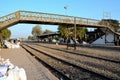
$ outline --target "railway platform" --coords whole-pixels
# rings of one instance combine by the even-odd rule
[[[11,62],[16,66],[21,67],[19,68],[24,68],[26,72],[27,78],[27,80],[58,80],[58,78],[57,78],[45,67],[34,58],[34,56],[32,56],[26,51],[22,48],[20,47],[21,48],[9,49],[1,49],[0,52],[0,56],[5,59],[10,59]]]

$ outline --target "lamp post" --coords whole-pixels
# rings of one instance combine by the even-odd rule
[[[66,6],[68,5],[64,6],[65,11],[65,15],[67,15],[67,10],[68,6]],[[67,37],[67,50],[68,48],[68,43],[69,37],[68,35]],[[67,28],[67,34],[69,35],[68,26],[66,26]]]
[[[64,7],[65,11],[65,15],[67,15],[67,13],[68,5],[67,5],[65,6]]]
[[[74,17],[74,33],[75,31],[74,38],[74,50],[76,50],[76,17]]]
[[[110,12],[104,12],[103,15],[103,20],[107,19],[111,19],[111,15]],[[107,42],[106,38],[107,34],[107,26],[105,29],[105,45]],[[104,20],[104,25],[108,26],[108,24],[106,25]],[[109,24],[109,21],[108,22]]]

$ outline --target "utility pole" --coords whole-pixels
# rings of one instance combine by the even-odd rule
[[[65,11],[65,15],[67,15],[67,13],[68,5],[67,5],[65,6],[64,7]],[[69,41],[69,37],[68,35],[67,38],[67,50],[69,46],[68,39]],[[67,34],[69,35],[69,31],[68,26],[66,26],[67,28]]]
[[[74,33],[75,31],[74,37],[74,41],[75,39],[74,44],[74,50],[76,50],[76,17],[74,17]]]
[[[104,12],[103,15],[103,19],[111,19],[111,15],[110,12]],[[105,45],[107,42],[106,38],[107,34],[107,27],[105,29]],[[106,25],[105,22],[103,23],[107,26],[110,26],[108,24]],[[109,22],[108,21],[108,23],[109,23]]]

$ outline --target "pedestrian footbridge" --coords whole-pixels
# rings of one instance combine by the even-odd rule
[[[100,20],[98,20],[85,18],[72,16],[63,15],[53,14],[38,12],[24,11],[20,10],[22,11],[17,11],[15,12],[2,17],[0,17],[0,30],[5,29],[3,28],[7,28],[13,25],[20,23],[24,23],[39,24],[44,24],[59,25],[67,25],[73,27],[75,25],[78,27],[87,27],[102,28],[107,28],[113,32],[115,32],[109,24],[110,23],[102,22],[102,24]]]

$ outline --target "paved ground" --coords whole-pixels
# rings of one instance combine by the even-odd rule
[[[20,49],[1,49],[0,52],[0,56],[5,59],[10,59],[11,62],[15,65],[19,67],[21,67],[25,69],[27,76],[27,80],[58,80],[51,72],[36,60],[33,58],[35,57],[33,57],[22,48],[18,48]]]

